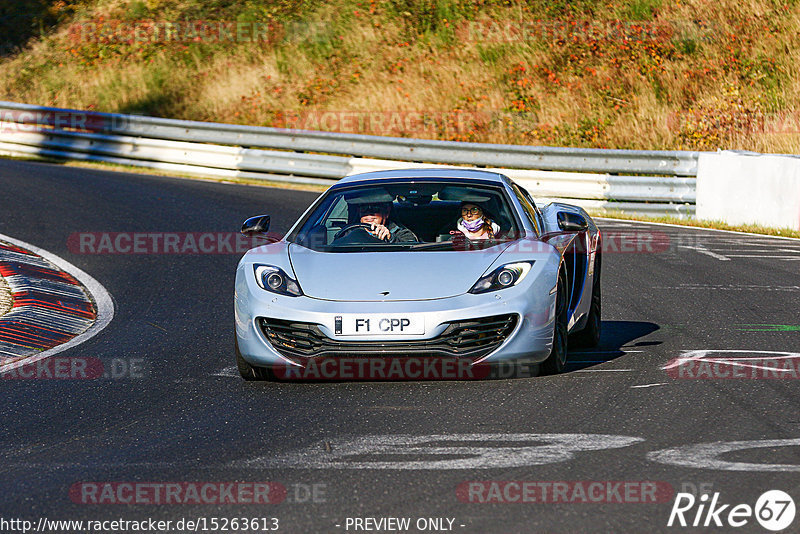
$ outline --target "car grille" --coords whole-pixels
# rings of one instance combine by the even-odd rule
[[[508,314],[449,323],[446,329],[436,338],[425,340],[391,341],[338,341],[327,337],[316,324],[267,318],[260,318],[259,322],[263,332],[273,347],[283,356],[302,364],[304,359],[330,356],[345,357],[450,357],[478,359],[490,353],[500,345],[513,330],[517,322],[517,314]]]

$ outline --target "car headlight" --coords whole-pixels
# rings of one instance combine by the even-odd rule
[[[269,265],[257,265],[254,266],[256,282],[262,289],[279,294],[296,297],[303,295],[302,291],[297,281],[288,276],[281,268]]]
[[[523,280],[533,265],[534,261],[507,263],[479,279],[469,291],[469,293],[477,294],[499,290],[514,286]]]

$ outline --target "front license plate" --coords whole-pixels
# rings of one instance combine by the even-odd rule
[[[369,314],[367,315],[344,315],[335,317],[333,323],[333,330],[336,335],[348,336],[361,335],[423,335],[425,332],[424,317],[416,315],[383,315]]]

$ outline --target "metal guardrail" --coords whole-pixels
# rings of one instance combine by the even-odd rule
[[[298,154],[293,152],[260,150],[210,144],[169,141],[164,140],[57,130],[41,130],[34,132],[19,132],[0,134],[0,141],[7,145],[13,144],[46,149],[52,155],[78,153],[111,156],[133,160],[165,162],[200,167],[259,172],[266,170],[274,173],[291,174],[328,179],[325,184],[347,175],[349,158],[331,156]]]
[[[0,151],[10,154],[24,154],[119,163],[200,175],[255,178],[292,182],[329,184],[331,180],[356,172],[394,168],[430,166],[418,162],[460,164],[487,167],[495,166],[537,196],[558,198],[593,208],[638,213],[692,216],[694,208],[698,152],[637,151],[501,145],[437,141],[233,125],[59,109],[0,101]],[[653,176],[618,176],[619,173],[656,174],[673,178]]]

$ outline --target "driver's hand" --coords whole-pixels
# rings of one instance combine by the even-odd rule
[[[380,224],[370,223],[370,231],[373,235],[379,239],[384,240],[389,240],[391,236],[390,232],[386,226]]]

